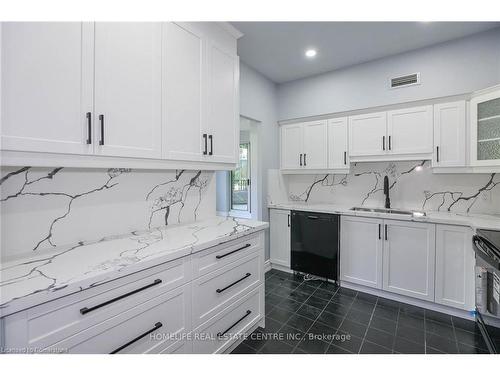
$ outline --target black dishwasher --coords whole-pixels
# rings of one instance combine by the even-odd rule
[[[338,279],[338,263],[340,219],[339,215],[297,211],[292,211],[291,216],[291,266],[292,270],[337,281]]]

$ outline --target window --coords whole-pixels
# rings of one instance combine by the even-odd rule
[[[239,161],[238,166],[235,170],[231,172],[231,210],[238,211],[243,211],[250,212],[250,181],[251,183],[250,174],[250,142],[240,144]]]

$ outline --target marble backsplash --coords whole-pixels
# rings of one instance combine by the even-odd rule
[[[281,203],[289,201],[296,201],[312,203],[326,203],[350,206],[383,207],[385,200],[383,192],[383,181],[386,174],[389,178],[391,206],[397,208],[468,213],[500,214],[500,174],[433,174],[428,161],[403,162],[352,163],[349,174],[333,175],[281,175],[277,169],[269,171],[268,203]]]
[[[214,173],[209,171],[187,171],[183,170],[171,171],[148,170],[111,169],[41,168],[23,167],[2,167],[0,177],[1,260],[31,252],[39,252],[59,246],[65,246],[80,242],[88,242],[97,241],[107,237],[178,223],[187,223],[205,219],[215,215],[215,182]]]

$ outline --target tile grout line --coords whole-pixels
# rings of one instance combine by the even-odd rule
[[[424,337],[424,353],[427,354],[427,339],[426,322],[427,318],[426,317],[426,310],[424,309],[423,313],[424,319],[423,323]]]
[[[396,322],[396,331],[394,333],[394,339],[392,347],[392,354],[394,354],[395,350],[395,345],[397,337],[397,333],[399,324],[400,310],[400,306],[398,303],[398,312]]]
[[[334,294],[335,295],[336,294],[338,290],[337,290],[332,296],[318,316],[313,322],[306,332],[305,333],[305,334],[306,335],[322,313],[330,301]],[[304,304],[306,304],[307,300],[320,288],[318,287],[322,284],[319,284],[306,300],[305,300],[299,308],[295,313],[297,313]],[[295,351],[300,344],[305,338],[305,336],[303,337],[293,348],[292,353]],[[307,282],[303,280],[301,284],[301,285]],[[323,283],[323,280],[320,281]]]
[[[339,325],[339,326],[336,330],[335,334],[337,334],[339,332],[340,328],[346,319],[348,314],[351,309],[358,294],[358,291],[356,291],[356,293],[349,305],[349,307],[347,310],[347,311]],[[336,345],[332,343],[333,342],[333,338],[332,340],[330,343],[328,348],[327,349],[332,345],[336,346]],[[351,333],[346,332],[349,334]],[[354,352],[353,354],[355,354]]]
[[[375,310],[378,304],[379,297],[378,296],[374,306],[371,314],[370,319],[368,323],[359,349],[357,354],[360,354],[362,348],[366,340],[366,336],[375,312]]]

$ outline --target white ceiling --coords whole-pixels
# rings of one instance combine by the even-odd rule
[[[281,83],[318,74],[337,69],[428,46],[459,38],[500,26],[500,22],[232,22],[233,26],[245,34],[238,42],[238,54],[243,61],[276,83]],[[307,48],[315,48],[319,52],[314,59],[305,58],[304,53]]]

